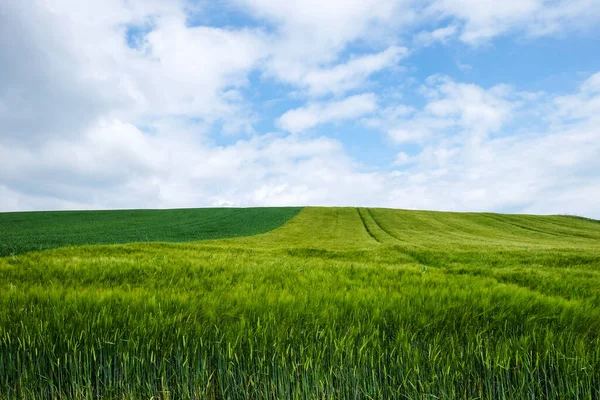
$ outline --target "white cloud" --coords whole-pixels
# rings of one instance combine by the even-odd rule
[[[145,44],[137,55],[141,70],[130,78],[136,81],[147,102],[144,106],[145,110],[154,114],[197,116],[218,118],[223,115],[229,115],[233,103],[228,101],[226,88],[246,86],[248,72],[254,68],[259,60],[266,55],[266,47],[260,32],[245,30],[231,30],[209,27],[186,27],[184,20],[177,20],[160,23],[147,37]]]
[[[337,122],[350,119],[356,119],[377,110],[377,100],[375,95],[371,93],[364,94],[351,96],[339,101],[335,101],[320,103],[310,103],[309,105],[288,111],[280,117],[278,123],[281,128],[287,131],[295,133],[310,129],[320,124],[331,122]]]
[[[295,2],[272,0],[230,0],[254,16],[251,27],[190,26],[183,1],[108,0],[94,3],[69,0],[0,1],[0,210],[75,208],[171,207],[222,205],[362,205],[445,209],[547,212],[568,212],[598,217],[599,157],[600,74],[588,78],[575,93],[554,97],[549,94],[524,93],[505,85],[480,86],[435,75],[421,86],[425,104],[409,103],[409,93],[386,93],[403,84],[398,73],[384,82],[374,82],[377,72],[395,69],[411,52],[402,44],[444,42],[454,37],[476,46],[500,35],[552,35],[597,22],[599,13],[592,0],[556,1],[485,2],[368,0]],[[283,113],[276,123],[288,132],[300,132],[328,123],[364,122],[367,126],[385,131],[396,155],[392,171],[362,165],[345,154],[343,142],[324,137],[256,133],[255,121],[272,117],[249,98],[262,95],[249,77],[254,73],[277,84],[274,96],[290,97],[293,91],[309,99],[306,106]],[[514,133],[508,127],[524,112],[531,112],[532,124]],[[237,140],[210,135],[245,132]],[[382,92],[350,95],[357,91],[372,91],[391,82]],[[138,28],[131,48],[126,37]],[[420,40],[410,36],[427,28]]]
[[[394,184],[394,197],[407,199],[405,205],[409,207],[454,210],[500,210],[518,212],[547,213],[565,213],[600,217],[593,197],[587,197],[600,186],[600,178],[596,172],[600,167],[598,133],[579,128],[557,132],[549,136],[531,135],[524,138],[517,137],[494,139],[475,145],[429,144],[418,157],[415,165],[406,170],[402,180]]]
[[[436,29],[430,32],[426,31],[421,32],[415,36],[414,40],[416,44],[423,46],[429,46],[436,42],[440,42],[444,43],[450,38],[455,35],[457,31],[457,27],[454,25],[448,25],[448,26]]]
[[[393,66],[399,62],[401,58],[405,57],[408,52],[406,48],[402,47],[393,46],[379,53],[362,56],[354,58],[343,64],[338,64],[330,68],[316,68],[311,70],[307,70],[303,75],[296,77],[292,80],[301,86],[307,87],[310,94],[314,96],[324,95],[329,93],[340,94],[350,90],[360,88],[371,74],[375,73],[385,68]]]
[[[114,0],[83,5],[79,2],[67,0],[54,0],[47,2],[38,1],[33,8],[16,1],[0,4],[0,50],[2,54],[0,61],[0,120],[6,135],[18,140],[79,134],[98,119],[110,116],[134,122],[149,118],[182,117],[200,119],[209,123],[228,120],[247,112],[248,106],[244,100],[231,96],[231,89],[246,86],[248,74],[266,54],[266,44],[263,33],[257,30],[186,26],[186,17],[179,3],[128,1]],[[150,22],[152,30],[137,40],[137,48],[129,48],[126,41],[126,27],[146,26]],[[247,125],[238,123],[239,129],[248,130]]]
[[[435,78],[424,91],[430,100],[423,108],[402,121],[403,125],[429,130],[430,134],[419,141],[420,149],[416,154],[399,153],[394,164],[405,168],[393,176],[391,196],[404,207],[455,210],[497,210],[538,213],[564,213],[600,217],[594,196],[600,192],[600,132],[598,125],[600,110],[600,93],[596,86],[596,74],[583,83],[577,93],[550,99],[548,112],[545,101],[531,105],[522,102],[522,94],[514,92],[502,85],[487,89],[476,86]],[[525,130],[517,134],[505,132],[502,136],[481,135],[500,129],[520,112],[526,112],[528,107],[541,108],[546,112],[537,123],[544,126],[543,131]],[[449,116],[456,131],[454,136],[435,135],[436,124],[447,125]]]
[[[600,135],[595,120],[597,113],[591,112],[575,121],[568,117],[551,129],[548,135],[532,132],[521,135],[486,137],[479,141],[455,140],[439,136],[423,141],[421,153],[398,152],[395,163],[402,170],[389,172],[366,172],[344,153],[343,143],[325,137],[309,138],[299,135],[284,136],[273,134],[258,136],[226,146],[216,146],[195,142],[190,138],[174,140],[166,133],[173,130],[168,121],[152,136],[146,135],[130,124],[115,120],[101,121],[84,136],[17,151],[12,146],[0,146],[0,189],[3,209],[162,207],[268,205],[360,205],[426,209],[506,211],[545,213],[566,213],[600,217],[596,200],[600,183]],[[427,105],[420,110],[390,108],[387,114],[418,119]],[[442,90],[434,84],[430,102],[439,101],[460,90]],[[581,89],[571,97],[589,96],[588,88],[593,86],[594,78],[583,84]],[[460,123],[456,123],[464,139],[477,132]],[[552,99],[549,103],[558,110],[563,106]],[[462,120],[452,112],[454,121]],[[478,88],[489,95],[490,89]],[[465,84],[452,82],[456,87]]]
[[[581,119],[592,118],[600,122],[600,72],[593,75],[584,82],[580,87],[580,91],[575,94],[557,97],[554,102],[557,107],[556,112],[553,116],[558,117],[558,123],[565,119]]]
[[[382,0],[374,2],[370,0],[333,0],[326,2],[311,0],[300,2],[272,0],[233,0],[259,18],[265,19],[274,25],[279,34],[274,42],[276,63],[285,64],[298,62],[320,64],[333,61],[339,52],[349,43],[359,39],[376,38],[377,32],[407,23],[416,16],[411,7],[404,7],[410,2],[397,0]]]
[[[392,165],[395,166],[403,166],[412,163],[413,161],[412,157],[405,152],[398,152],[396,156],[394,161]]]
[[[410,5],[413,0],[334,0],[326,2],[311,0],[299,2],[272,0],[231,0],[260,20],[273,26],[274,33],[269,41],[270,55],[264,65],[264,75],[279,82],[291,83],[306,91],[310,96],[319,96],[331,93],[339,95],[349,90],[360,88],[371,74],[394,65],[407,54],[407,49],[399,45],[400,30],[414,22],[418,14]],[[357,42],[370,44],[379,49],[387,49],[374,54],[362,55],[344,60],[343,54],[348,47]]]
[[[504,123],[509,119],[514,105],[509,99],[512,94],[511,88],[505,85],[498,85],[486,90],[476,85],[470,84],[457,83],[446,77],[431,77],[429,81],[427,90],[431,99],[425,108],[425,112],[433,117],[451,118],[464,129],[485,134],[499,130]]]
[[[265,135],[239,141],[229,146],[218,147],[180,140],[176,141],[145,135],[134,127],[119,121],[105,121],[81,139],[60,143],[48,143],[40,149],[23,149],[17,153],[10,147],[0,146],[0,191],[4,196],[0,204],[3,210],[63,208],[113,208],[235,206],[314,204],[333,205],[343,201],[347,204],[357,201],[364,202],[370,198],[367,190],[380,191],[383,183],[378,175],[359,172],[353,162],[344,152],[340,142],[324,137],[307,139],[296,136]]]
[[[497,36],[517,32],[533,37],[551,35],[571,30],[576,30],[592,26],[600,20],[600,11],[596,0],[506,0],[502,1],[486,0],[433,0],[428,8],[428,12],[441,18],[453,18],[463,23],[460,39],[464,42],[477,45]]]
[[[439,0],[433,2],[431,8],[445,16],[454,17],[464,22],[464,28],[461,34],[461,39],[467,42],[475,43],[506,32],[514,26],[527,22],[540,8],[542,3],[540,0],[510,0],[498,2],[491,1],[469,0]]]
[[[476,85],[456,82],[448,77],[436,75],[427,79],[426,84],[421,87],[421,92],[429,101],[421,110],[417,111],[405,105],[400,104],[383,110],[379,116],[366,120],[367,126],[384,130],[392,141],[397,144],[410,143],[422,144],[441,137],[450,137],[455,133],[463,133],[460,138],[464,139],[464,133],[468,133],[470,137],[477,137],[481,138],[497,131],[512,118],[512,110],[519,105],[518,96],[509,86],[499,85],[486,89]]]
[[[600,72],[598,72],[593,75],[584,82],[581,86],[581,91],[585,93],[592,93],[599,94],[600,92]]]

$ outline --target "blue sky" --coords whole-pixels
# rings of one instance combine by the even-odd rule
[[[372,206],[422,209],[583,215],[600,218],[600,57],[600,2],[596,0],[418,0],[341,0],[296,2],[277,0],[170,1],[114,0],[83,2],[72,0],[1,1],[0,6],[0,211],[26,210],[298,205]]]

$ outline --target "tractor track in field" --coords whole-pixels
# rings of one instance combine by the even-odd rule
[[[398,244],[405,244],[405,242],[395,236],[382,226],[375,218],[370,209],[366,208],[363,208],[366,212],[370,218],[379,230],[392,239],[392,241]],[[362,209],[356,208],[365,229],[370,236],[380,244],[387,244],[389,245],[393,243],[387,242],[387,243],[378,238],[368,226],[366,220],[361,211]],[[402,254],[408,257],[418,264],[425,265],[429,266],[429,263],[425,262],[417,257],[412,253],[404,250],[397,250]]]
[[[366,208],[365,209],[366,211],[377,226],[380,230],[389,236],[393,239],[398,242],[403,242],[399,238],[394,235],[388,230],[384,228],[383,227],[377,220],[372,213],[370,209]]]
[[[375,236],[368,226],[365,219],[360,210],[357,206],[356,209],[356,210],[358,214],[365,229],[370,237],[379,243],[382,243],[382,241]]]

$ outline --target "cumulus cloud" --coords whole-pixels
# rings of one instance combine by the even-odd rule
[[[509,86],[500,84],[487,89],[477,85],[457,82],[446,76],[435,75],[428,78],[420,90],[421,94],[429,101],[421,110],[416,110],[406,105],[398,104],[384,109],[376,116],[365,120],[367,126],[384,130],[393,143],[397,144],[410,143],[422,144],[432,140],[451,137],[459,134],[461,140],[466,139],[465,134],[472,138],[480,138],[497,131],[512,118],[512,111],[520,103],[518,97]]]
[[[416,35],[414,40],[417,45],[426,46],[430,46],[436,42],[440,42],[444,43],[450,38],[455,35],[457,31],[457,27],[454,25],[448,25],[448,26],[436,29],[432,31],[423,31]]]
[[[92,131],[83,141],[51,144],[40,150],[24,149],[17,153],[6,147],[0,147],[0,189],[3,193],[2,203],[3,209],[52,208],[117,208],[278,205],[312,204],[335,205],[344,197],[347,203],[367,201],[369,195],[360,188],[378,189],[383,183],[377,175],[357,171],[354,163],[344,152],[340,142],[324,137],[305,139],[294,136],[267,135],[239,141],[230,146],[214,147],[147,136],[132,126],[115,121],[106,121],[98,131]]]
[[[266,48],[259,32],[248,30],[231,30],[209,27],[186,27],[184,20],[177,20],[161,23],[147,35],[143,46],[136,54],[140,69],[130,77],[140,92],[145,112],[154,115],[182,115],[218,119],[230,115],[234,105],[227,95],[227,89],[246,85],[248,73],[266,52]]]
[[[520,92],[519,88],[498,83],[484,86],[437,74],[422,82],[417,93],[411,93],[402,64],[415,52],[407,47],[460,40],[475,47],[503,34],[530,37],[558,34],[600,20],[591,0],[560,1],[480,2],[389,0],[316,1],[230,0],[226,3],[247,18],[243,24],[213,23],[208,13],[195,24],[189,11],[207,13],[205,3],[123,0],[84,2],[73,0],[0,1],[0,210],[91,208],[190,207],[225,205],[356,205],[419,208],[570,213],[598,216],[599,173],[600,74],[589,76],[574,93],[557,95]],[[346,127],[365,124],[364,141],[380,140],[375,131],[382,131],[393,157],[387,166],[371,166],[347,155],[343,132]],[[271,114],[264,109],[277,96],[306,103],[294,108],[274,107]],[[339,140],[328,138],[326,128],[337,123]],[[526,128],[513,127],[526,113],[529,119]],[[376,81],[382,70],[392,72],[385,80]],[[264,81],[274,88],[262,90]]]
[[[521,101],[523,96],[504,86],[497,86],[487,89],[475,85],[459,83],[437,77],[428,83],[437,83],[423,91],[428,99],[424,107],[397,123],[406,126],[428,132],[419,142],[419,149],[414,155],[399,152],[394,164],[402,169],[394,175],[391,196],[404,199],[404,206],[415,208],[441,208],[451,210],[501,210],[538,213],[567,213],[580,215],[599,216],[594,196],[600,192],[600,132],[597,127],[600,113],[600,93],[596,86],[597,73],[585,81],[576,93],[547,99],[533,105]],[[538,122],[544,130],[505,131],[502,127],[530,107],[546,110]],[[455,129],[454,135],[440,135],[437,130],[441,124],[445,130]],[[502,135],[489,135],[499,131]],[[397,133],[390,131],[392,138]]]
[[[290,132],[297,133],[314,127],[320,124],[331,122],[337,122],[350,119],[355,119],[367,114],[371,113],[376,110],[377,106],[376,96],[372,93],[367,93],[348,97],[342,100],[322,103],[312,103],[306,106],[288,111],[279,118],[279,126],[283,129]]]
[[[579,93],[557,97],[554,101],[556,108],[554,116],[558,117],[558,123],[565,119],[569,120],[588,119],[600,120],[600,71],[590,77],[581,84]]]
[[[114,120],[102,122],[81,141],[49,143],[43,149],[22,149],[19,153],[8,147],[0,148],[0,190],[5,208],[86,208],[216,206],[313,204],[330,205],[359,205],[452,210],[496,210],[543,213],[569,213],[599,217],[596,201],[600,184],[600,140],[595,119],[598,114],[597,108],[575,120],[568,117],[559,125],[549,117],[549,132],[527,132],[521,135],[494,136],[475,141],[439,137],[422,142],[419,153],[398,152],[392,172],[378,171],[364,172],[360,165],[345,155],[343,143],[326,137],[306,138],[302,136],[270,134],[237,141],[234,145],[214,147],[188,141],[174,141],[163,135],[149,136],[129,124]],[[436,80],[428,101],[421,109],[409,109],[399,106],[386,114],[418,119],[420,114],[429,112],[429,104],[446,100],[460,91],[461,84],[481,94],[498,91],[455,82],[440,83]],[[435,117],[443,120],[451,115],[463,138],[480,134],[463,123],[462,113],[469,114],[468,107],[447,107]],[[588,91],[595,78],[583,83],[580,90],[570,96],[573,100],[585,96],[595,102],[598,95]],[[563,96],[548,99],[548,104],[558,112],[565,110]],[[519,110],[518,97],[513,98],[511,110]],[[450,83],[454,90],[441,90]]]
[[[230,95],[230,89],[246,85],[247,74],[264,55],[265,47],[261,32],[244,29],[226,29],[210,27],[187,27],[185,14],[175,1],[166,6],[163,2],[126,2],[115,0],[83,6],[77,1],[57,0],[52,2],[36,2],[34,8],[19,2],[3,3],[0,10],[1,24],[0,44],[2,55],[0,81],[0,118],[6,134],[20,139],[75,134],[84,130],[100,116],[110,115],[132,120],[183,116],[212,122],[231,118],[246,106]],[[152,30],[139,38],[135,48],[129,47],[126,40],[127,27],[131,28],[152,21]]]
[[[477,45],[497,36],[516,32],[523,33],[528,36],[545,36],[590,27],[600,19],[600,13],[596,0],[506,0],[502,1],[486,0],[433,0],[428,7],[428,12],[441,18],[452,18],[462,23],[461,40],[467,43]]]
[[[411,2],[403,0],[383,0],[375,2],[368,0],[333,0],[326,3],[316,0],[309,0],[301,2],[270,0],[233,0],[258,18],[265,20],[273,25],[279,34],[274,42],[275,63],[271,66],[275,72],[285,74],[285,70],[279,69],[287,63],[294,63],[302,60],[306,63],[318,64],[332,61],[347,44],[358,39],[377,39],[379,33],[385,29],[395,28],[407,24],[415,18],[415,12],[408,6]]]
[[[382,52],[356,57],[345,63],[341,63],[329,68],[318,67],[313,69],[308,70],[296,77],[290,77],[292,82],[307,88],[310,95],[315,96],[325,95],[330,93],[337,94],[341,94],[350,90],[359,88],[364,85],[369,76],[383,69],[396,65],[401,59],[407,55],[408,51],[405,47],[392,46]]]
[[[450,210],[502,210],[516,212],[548,213],[599,216],[593,195],[598,193],[600,180],[595,172],[600,166],[597,157],[600,153],[597,134],[582,127],[555,132],[550,136],[535,134],[522,138],[503,138],[493,139],[477,145],[429,144],[416,158],[416,164],[404,170],[394,186],[393,197],[405,197],[405,205],[412,208],[440,208]]]
[[[238,5],[255,17],[272,27],[274,34],[269,41],[270,53],[264,65],[264,76],[276,81],[296,85],[310,96],[321,96],[333,93],[339,95],[349,90],[360,88],[371,74],[386,68],[392,67],[407,55],[407,49],[399,44],[401,29],[413,23],[417,18],[417,10],[412,7],[413,0],[382,0],[374,2],[370,0],[354,0],[348,1],[336,0],[325,2],[314,0],[299,2],[271,0],[232,0],[234,4]],[[371,43],[381,51],[348,58],[344,56],[349,46],[358,42]]]

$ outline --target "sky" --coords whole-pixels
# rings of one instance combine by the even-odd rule
[[[0,5],[0,211],[94,209],[312,205],[576,215],[600,219],[600,0],[192,0],[170,1],[148,0],[1,0]]]

